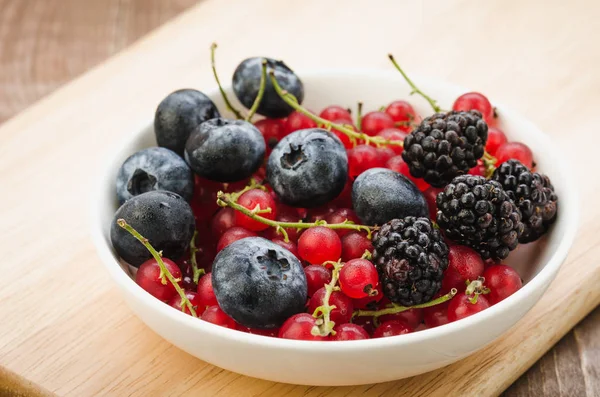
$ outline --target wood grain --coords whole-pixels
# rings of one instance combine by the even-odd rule
[[[167,93],[178,87],[213,88],[205,50],[213,40],[220,42],[219,65],[226,76],[245,55],[275,54],[296,67],[344,66],[388,68],[385,53],[401,54],[406,69],[437,76],[488,93],[492,99],[508,104],[527,114],[558,141],[578,169],[583,169],[595,152],[595,119],[600,81],[594,67],[600,60],[594,26],[600,12],[598,3],[585,1],[563,2],[469,1],[426,2],[382,1],[306,1],[290,13],[289,5],[269,0],[251,2],[207,0],[156,33],[7,122],[0,130],[0,179],[11,191],[0,198],[0,248],[4,254],[0,287],[0,317],[11,322],[0,330],[0,363],[60,395],[184,395],[199,394],[252,395],[357,395],[362,393],[393,395],[496,395],[507,387],[600,301],[598,255],[600,211],[592,199],[600,190],[597,179],[581,184],[585,216],[579,238],[556,282],[529,315],[498,341],[475,356],[441,370],[403,381],[349,388],[308,388],[249,379],[205,364],[162,341],[129,313],[101,267],[87,236],[87,203],[93,182],[91,172],[122,136],[150,120],[155,105]],[[145,9],[145,2],[85,2],[87,11],[67,11],[66,5],[77,7],[76,1],[65,1],[54,11],[36,11],[35,1],[25,8],[23,2],[2,0],[1,19],[9,15],[41,30],[42,13],[72,15],[69,24],[81,24],[77,36],[86,37],[68,51],[52,40],[0,51],[1,65],[9,60],[10,79],[2,65],[0,101],[7,116],[55,86],[86,69],[73,67],[71,51],[85,55],[89,44],[112,36],[107,55],[128,44],[121,26],[149,26],[133,17]],[[598,395],[598,320],[596,315],[584,323],[509,390],[506,395]],[[85,31],[96,15],[107,15],[112,3],[140,5],[129,17],[112,19],[113,34]],[[5,23],[0,25],[0,43],[18,42],[18,34],[8,33]],[[18,92],[26,76],[33,76],[38,87]],[[366,21],[377,21],[378,30],[357,28]],[[101,57],[83,55],[89,68]],[[61,70],[46,84],[44,73]],[[300,39],[290,46],[291,34]],[[34,60],[23,56],[34,51]],[[73,34],[62,33],[71,41]]]

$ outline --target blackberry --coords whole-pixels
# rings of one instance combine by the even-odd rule
[[[410,306],[428,302],[439,292],[444,272],[448,265],[448,256],[449,250],[440,232],[434,227],[428,218],[408,216],[402,219],[394,219],[383,225],[376,233],[373,239],[373,260],[378,270],[384,295],[388,297],[391,301],[406,306]]]
[[[511,159],[503,163],[493,172],[492,179],[500,183],[509,196],[515,203],[521,212],[525,230],[519,239],[519,243],[527,243],[535,241],[545,234],[549,227],[556,220],[558,199],[550,179],[545,175],[536,172],[532,172],[518,160]]]
[[[434,187],[442,187],[449,183],[454,177],[466,173],[477,164],[477,160],[483,156],[489,128],[478,111],[473,110],[469,111],[453,111],[446,113],[438,113],[426,118],[405,138],[402,156],[409,167],[412,177],[421,178]]]
[[[483,259],[501,260],[506,258],[511,250],[515,249],[523,232],[524,228],[520,211],[499,182],[472,175],[462,175],[453,179],[437,197],[437,222],[448,238],[461,244],[469,246],[479,252]]]

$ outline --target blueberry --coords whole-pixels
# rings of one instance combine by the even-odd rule
[[[138,151],[125,160],[118,172],[116,183],[116,190],[120,205],[132,197],[153,190],[165,190],[179,194],[187,201],[191,200],[193,194],[194,182],[193,174],[185,161],[174,152],[168,149],[159,147],[154,147]]]
[[[295,96],[299,103],[302,103],[304,96],[304,90],[302,82],[296,74],[286,65],[282,61],[278,61],[270,58],[255,57],[244,60],[240,64],[236,69],[233,76],[233,89],[235,94],[242,104],[248,109],[252,107],[259,90],[262,72],[262,60],[267,59],[267,73],[274,71],[275,77],[282,88]],[[257,113],[270,118],[281,118],[286,117],[294,110],[282,100],[273,87],[272,83],[268,74],[267,77],[264,95],[258,108]]]
[[[291,252],[268,240],[258,237],[249,237],[236,241],[225,248],[216,256],[212,269],[212,283],[217,302],[224,312],[241,325],[251,328],[267,329],[281,326],[286,319],[293,315],[304,311],[307,298],[307,284],[303,267],[299,261]]]
[[[172,150],[182,156],[186,142],[190,134],[198,125],[207,120],[220,117],[220,114],[217,108],[210,98],[201,92],[193,89],[181,89],[170,94],[160,103],[155,113],[154,128],[158,146],[165,147]]]
[[[264,140],[259,130],[249,122],[238,120],[230,120],[222,118],[216,118],[203,123],[191,134],[186,144],[185,153],[185,159],[195,173],[210,180],[221,182],[233,182],[242,180],[249,177],[259,168],[262,163],[266,148]]]
[[[180,196],[171,192],[157,190],[147,192],[133,197],[124,203],[116,212],[111,225],[110,236],[113,247],[121,258],[133,266],[138,267],[145,261],[151,258],[149,251],[136,239],[116,223],[118,219],[122,218],[147,239],[157,251],[162,251],[165,258],[176,260],[183,255],[189,244],[195,229],[195,219],[189,204]]]
[[[398,218],[402,219],[408,216],[423,217],[428,217],[428,208],[425,198],[413,182],[400,173],[384,168],[373,168],[364,172],[357,177],[352,188],[352,200],[354,210],[363,224],[370,225],[382,225],[390,220]]]
[[[348,164],[346,152],[340,140],[334,135],[323,129],[312,128],[297,131],[283,138],[274,148],[267,162],[267,179],[280,200],[285,204],[293,206],[307,208],[320,206],[335,198],[342,192],[348,177]]]

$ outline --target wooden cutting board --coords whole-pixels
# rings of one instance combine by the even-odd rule
[[[433,1],[333,1],[305,0],[301,3],[270,0],[206,0],[124,52],[19,115],[0,127],[0,247],[2,254],[0,285],[0,364],[58,395],[84,396],[225,395],[357,395],[362,393],[421,396],[496,395],[509,385],[600,301],[600,269],[597,258],[600,253],[600,207],[596,204],[600,181],[595,169],[599,83],[596,24],[600,11],[598,2],[581,2]],[[499,340],[477,354],[438,371],[395,382],[354,387],[327,388],[286,385],[249,378],[216,368],[180,351],[151,332],[127,309],[97,258],[88,234],[88,213],[98,168],[122,138],[149,122],[160,99],[176,88],[191,87],[207,90],[214,89],[207,48],[214,40],[220,44],[217,61],[223,80],[230,76],[237,63],[247,56],[266,55],[284,59],[295,68],[338,67],[367,67],[389,69],[386,54],[392,51],[407,70],[444,79],[484,92],[494,101],[505,103],[530,117],[565,149],[563,161],[572,161],[580,187],[582,215],[579,237],[556,280],[531,312]]]

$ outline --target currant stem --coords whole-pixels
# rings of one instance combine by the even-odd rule
[[[373,231],[378,230],[378,226],[372,226],[358,225],[346,220],[341,223],[330,224],[323,220],[317,221],[312,223],[296,222],[285,222],[277,221],[265,218],[258,214],[270,212],[270,209],[256,209],[251,210],[239,204],[233,199],[231,194],[224,193],[221,191],[217,193],[217,204],[222,207],[230,207],[257,221],[275,228],[277,232],[283,235],[286,242],[290,241],[284,228],[307,229],[318,226],[323,226],[332,229],[347,229],[367,232],[367,238],[371,239]]]
[[[342,124],[337,124],[313,114],[309,111],[300,105],[294,95],[282,89],[278,83],[272,71],[269,74],[274,88],[278,95],[291,107],[297,111],[305,115],[318,124],[329,130],[334,129],[346,135],[354,140],[363,140],[367,144],[372,144],[376,146],[386,145],[397,146],[403,146],[403,141],[395,140],[388,140],[378,136],[373,137],[363,133],[354,131]]]
[[[205,274],[205,269],[199,269],[197,262],[196,254],[199,250],[196,246],[196,240],[198,233],[197,231],[194,231],[194,234],[190,243],[190,261],[192,266],[193,274],[193,281],[197,284],[199,280],[200,276]]]
[[[485,174],[486,180],[490,178],[494,172],[496,168],[497,159],[486,151],[485,151],[483,156],[482,159],[485,169]]]
[[[144,237],[123,219],[121,218],[117,220],[117,224],[128,232],[145,246],[151,254],[158,264],[161,271],[160,276],[164,281],[164,276],[171,283],[179,295],[182,301],[188,309],[193,317],[197,317],[197,314],[193,306],[185,294],[183,290],[179,285],[177,281],[166,267],[160,254],[154,248],[145,237]]]
[[[261,63],[261,79],[258,93],[252,106],[245,120],[250,122],[252,118],[258,109],[262,100],[265,91],[266,83],[267,75],[266,77],[267,71],[267,62],[264,58]]]
[[[441,112],[441,108],[437,104],[437,102],[420,90],[412,81],[402,69],[399,65],[391,53],[388,56],[390,60],[395,67],[401,74],[405,80],[411,87],[413,91],[410,93],[412,94],[416,93],[423,97],[430,105],[434,111],[437,113]]]
[[[322,324],[318,319],[316,325],[312,328],[311,333],[316,336],[322,336],[335,335],[335,331],[333,329],[335,325],[335,322],[331,321],[331,312],[337,307],[334,305],[330,305],[330,299],[333,292],[340,289],[336,285],[339,279],[339,273],[343,265],[340,260],[336,262],[328,261],[322,264],[325,265],[329,264],[333,265],[332,278],[330,282],[324,286],[326,292],[321,306],[317,307],[313,313],[313,317],[318,318],[322,315]]]
[[[227,108],[230,111],[235,115],[237,119],[244,119],[244,118],[240,111],[234,108],[229,100],[227,95],[222,86],[218,77],[215,64],[215,51],[217,47],[216,43],[211,44],[211,65],[214,77],[218,86],[220,92]]]
[[[362,102],[358,102],[357,107],[357,118],[356,123],[357,121],[357,129],[360,131],[362,127],[362,112],[363,104]]]
[[[392,307],[374,311],[364,310],[359,310],[354,312],[353,317],[360,316],[371,316],[377,318],[383,315],[400,313],[412,309],[418,309],[430,307],[446,302],[453,298],[457,293],[457,289],[453,288],[449,293],[429,302],[421,304],[408,307],[394,304]]]

